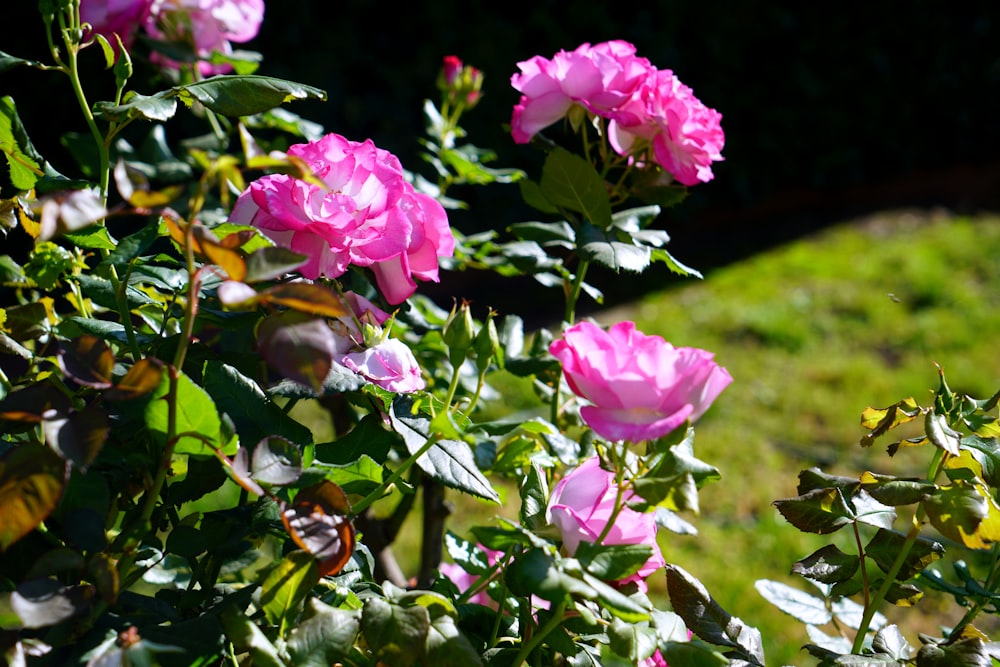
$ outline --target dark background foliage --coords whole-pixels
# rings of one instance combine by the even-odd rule
[[[827,4],[646,2],[627,5],[593,2],[473,3],[448,0],[389,7],[383,2],[269,1],[260,37],[246,46],[265,55],[259,73],[291,79],[326,89],[328,103],[299,103],[290,109],[354,140],[369,138],[398,155],[406,167],[427,173],[418,158],[422,99],[434,95],[434,81],[443,56],[453,53],[486,73],[485,102],[466,118],[471,143],[498,150],[497,166],[532,167],[539,158],[531,148],[515,146],[504,129],[518,94],[508,85],[518,61],[608,39],[627,39],[657,67],[672,69],[706,104],[721,111],[727,142],[713,182],[693,188],[689,201],[663,216],[677,258],[705,270],[848,216],[888,205],[941,205],[961,211],[1000,207],[1000,6],[995,3],[868,3],[834,8]],[[42,146],[55,140],[50,131],[74,117],[65,81],[46,73],[20,71],[0,77],[0,94],[14,95],[33,139]],[[467,233],[536,217],[520,204],[515,185],[454,192],[471,204],[470,212],[455,213],[453,223]],[[32,0],[15,0],[14,19],[0,43],[0,51],[40,57],[41,26]],[[643,287],[669,280],[664,269],[646,274]]]

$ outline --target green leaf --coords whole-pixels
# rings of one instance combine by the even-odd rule
[[[541,186],[536,182],[525,178],[520,180],[518,184],[519,186],[521,197],[528,206],[545,213],[554,214],[558,213],[558,208],[553,203],[548,200],[542,190]]]
[[[432,665],[436,667],[477,667],[483,664],[478,653],[468,638],[460,632],[452,615],[442,613],[433,617],[427,634],[425,646],[425,664]]]
[[[279,277],[301,266],[307,258],[306,256],[281,247],[274,247],[264,246],[252,251],[246,260],[247,273],[243,281],[250,283],[271,280]]]
[[[176,96],[189,107],[196,101],[209,109],[222,115],[233,117],[246,116],[264,112],[290,101],[308,99],[326,100],[326,92],[310,86],[275,78],[256,75],[224,75],[212,77],[195,83],[176,86],[169,91],[171,95]]]
[[[94,597],[95,588],[88,585],[66,586],[53,579],[37,579],[21,582],[11,595],[10,604],[24,628],[39,628],[51,626],[78,615],[90,608]]]
[[[18,445],[7,450],[0,459],[0,553],[33,530],[50,515],[57,505],[67,483],[69,466],[47,447],[36,445]]]
[[[564,572],[555,558],[540,548],[533,548],[521,554],[504,571],[505,579],[512,593],[525,598],[535,595],[551,602],[560,602],[568,595],[578,594],[585,599],[595,599],[597,595],[592,586]]]
[[[875,499],[861,488],[850,499],[850,503],[853,508],[856,521],[884,529],[891,529],[896,517],[896,512],[892,507],[881,503]]]
[[[63,237],[79,247],[83,248],[101,250],[113,250],[117,247],[118,243],[110,234],[105,226],[95,224],[83,228],[79,230],[64,233]]]
[[[617,272],[624,270],[638,273],[643,271],[649,266],[651,259],[651,251],[649,247],[643,246],[638,246],[631,242],[617,241],[614,232],[607,232],[596,226],[585,222],[581,226],[577,239],[581,254],[589,260],[606,266]]]
[[[268,574],[260,586],[260,605],[269,623],[279,626],[279,635],[285,636],[289,623],[298,618],[300,606],[313,587],[318,583],[320,577],[315,557],[304,551],[291,551]]]
[[[203,373],[203,383],[205,389],[213,399],[218,410],[227,414],[233,421],[242,441],[246,443],[256,443],[271,435],[278,435],[299,445],[309,445],[312,441],[312,435],[309,429],[293,419],[265,394],[258,384],[228,364],[213,360],[205,362]]]
[[[360,631],[360,614],[356,611],[331,607],[315,597],[311,597],[307,600],[302,618],[290,632],[287,644],[292,663],[297,667],[328,667],[339,662],[351,652]]]
[[[457,440],[438,440],[417,459],[416,463],[427,474],[446,485],[499,504],[501,500],[487,478],[483,475],[476,464],[472,449],[466,442]],[[400,397],[393,404],[389,417],[394,430],[401,435],[409,453],[414,455],[423,448],[431,434],[431,423],[426,417],[412,416],[412,402],[410,398]]]
[[[610,581],[618,581],[626,578],[634,574],[643,566],[653,553],[653,546],[641,544],[595,545],[589,542],[581,541],[574,555],[584,566],[589,573],[603,580]]]
[[[430,627],[430,617],[427,608],[419,605],[400,606],[378,598],[368,598],[362,611],[361,630],[368,645],[379,661],[394,667],[408,667],[421,661]]]
[[[132,261],[148,250],[160,236],[159,223],[153,222],[136,232],[120,240],[109,255],[102,261],[102,265],[112,265],[118,268],[119,273],[123,275],[125,267]]]
[[[522,481],[520,491],[521,500],[520,517],[521,523],[529,529],[534,530],[541,528],[547,523],[546,516],[549,493],[546,476],[539,465],[532,463]]]
[[[585,159],[558,146],[548,154],[543,168],[540,186],[545,199],[557,206],[580,213],[593,225],[603,230],[611,225],[612,220],[610,200],[604,181],[592,165]]]
[[[366,454],[361,454],[356,460],[338,465],[314,464],[312,469],[322,471],[324,479],[339,485],[346,494],[351,495],[363,496],[376,489],[383,481],[383,466]]]
[[[13,56],[2,51],[0,51],[0,74],[20,66],[37,67],[43,67],[42,63]]]
[[[870,472],[866,472],[861,475],[860,479],[862,486],[873,498],[886,505],[899,506],[911,504],[919,502],[936,489],[934,484],[920,480],[900,479],[893,476],[879,475]]]
[[[250,619],[246,614],[232,606],[227,606],[219,616],[226,635],[237,649],[242,652],[248,652],[252,655],[254,667],[286,667],[285,663],[281,658],[277,649],[263,633]]]
[[[726,612],[708,593],[700,582],[678,566],[669,563],[666,567],[667,589],[674,611],[683,618],[687,627],[696,635],[709,643],[721,646],[731,647],[737,657],[753,665],[765,665],[761,635],[759,631],[744,624],[742,620]]]
[[[258,442],[254,448],[250,468],[253,478],[258,481],[267,484],[279,486],[289,485],[298,480],[302,473],[302,454],[298,447],[286,439],[279,436],[268,436]]]
[[[953,456],[959,456],[962,434],[950,427],[947,415],[934,411],[928,412],[925,416],[925,429],[930,442]]]
[[[946,487],[942,487],[923,502],[931,524],[947,538],[960,542],[971,548],[986,548],[988,544],[980,530],[990,515],[990,501],[978,492],[977,488],[958,483]]]
[[[709,646],[699,642],[678,642],[674,641],[668,643],[665,648],[661,648],[661,655],[667,663],[673,667],[725,667],[730,664],[729,659]]]
[[[236,452],[236,441],[222,442],[222,424],[216,407],[208,393],[180,371],[171,371],[177,373],[176,388],[176,437],[175,454],[211,455],[216,449],[230,455]],[[146,425],[158,445],[162,448],[166,444],[168,428],[170,377],[169,371],[163,375],[159,385],[145,409]]]
[[[856,573],[860,565],[858,557],[843,552],[834,545],[827,545],[808,556],[796,562],[792,567],[792,572],[821,583],[832,584],[848,580]]]
[[[923,537],[919,537],[911,546],[903,565],[896,578],[899,581],[905,581],[915,576],[921,572],[933,562],[941,558],[945,552],[944,546],[933,540]],[[866,555],[873,559],[882,571],[887,573],[901,551],[906,540],[904,536],[890,530],[880,529],[865,548]]]
[[[109,102],[101,102],[95,103],[94,108],[95,115],[108,121],[120,123],[139,119],[162,122],[167,121],[175,115],[177,107],[177,102],[161,92],[150,96],[140,94],[134,91],[129,91],[124,97],[122,103],[117,105]]]
[[[994,664],[990,656],[986,651],[984,641],[977,637],[960,640],[950,644],[927,644],[920,649],[916,657],[916,667],[990,667]]]
[[[824,625],[832,620],[833,616],[832,612],[827,608],[824,600],[777,581],[761,579],[754,582],[755,588],[765,599],[783,612],[804,623],[814,625]]]
[[[823,488],[814,490],[794,498],[779,500],[773,503],[782,515],[793,525],[801,531],[822,534],[831,533],[854,521],[854,513],[847,504],[839,488]]]
[[[124,326],[118,322],[73,316],[63,318],[58,327],[59,334],[64,337],[71,338],[87,333],[92,334],[106,340],[128,345],[129,341]],[[145,345],[152,341],[152,336],[136,333],[136,339],[140,346]]]
[[[19,118],[14,101],[11,97],[5,96],[0,99],[0,149],[4,152],[10,171],[10,180],[12,185],[19,190],[27,191],[33,188],[40,177],[44,175],[44,162],[34,149]],[[0,66],[4,63],[0,59]]]
[[[566,221],[558,221],[554,222],[527,222],[511,224],[509,231],[518,239],[524,241],[532,241],[543,245],[555,245],[571,249],[575,243],[576,233],[572,226]]]

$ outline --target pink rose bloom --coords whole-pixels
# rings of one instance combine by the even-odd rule
[[[151,15],[145,29],[154,39],[187,42],[199,58],[209,59],[215,51],[227,55],[233,54],[232,42],[247,42],[257,36],[264,14],[264,0],[154,0]],[[231,71],[230,65],[213,65],[203,62],[198,65],[201,72],[207,75]],[[155,53],[153,58],[165,65],[176,68],[180,65]]]
[[[560,51],[550,60],[537,56],[517,64],[521,72],[512,76],[511,83],[522,95],[512,114],[512,136],[517,144],[527,143],[538,132],[566,116],[574,105],[580,105],[591,113],[610,118],[617,116],[619,108],[634,95],[652,68],[647,59],[635,56],[635,46],[623,41],[609,41],[592,46],[587,42],[571,52]]]
[[[609,440],[641,441],[654,439],[667,434],[687,420],[695,421],[733,380],[725,369],[714,362],[712,353],[696,348],[675,348],[661,337],[637,331],[633,322],[619,322],[606,331],[589,322],[581,322],[567,329],[561,338],[550,344],[550,352],[560,361],[567,381],[574,392],[593,404],[581,408],[581,417],[596,433]]]
[[[407,393],[423,389],[425,385],[420,368],[409,348],[399,339],[389,338],[374,346],[344,355],[340,361],[342,365],[364,377],[369,381],[385,390],[400,393]]]
[[[130,46],[138,29],[147,20],[153,0],[82,0],[80,7],[81,21],[91,24],[94,32],[102,35],[107,38],[113,47],[117,50],[117,42],[114,38],[115,33],[119,35],[126,48]]]
[[[705,105],[695,97],[691,89],[680,82],[670,70],[660,70],[650,75],[640,94],[631,100],[613,121],[609,130],[609,138],[617,152],[625,156],[634,150],[637,139],[649,142],[654,160],[680,183],[690,186],[713,179],[712,162],[724,160],[721,154],[724,143],[724,135],[721,125],[721,114]]]
[[[439,567],[441,574],[451,580],[462,594],[479,581],[481,575],[469,573],[458,564],[442,562]],[[488,595],[485,587],[469,598],[468,602],[497,609],[499,604]],[[479,544],[478,549],[484,554],[489,565],[493,566],[504,552],[489,549]]]
[[[618,491],[614,474],[601,468],[599,459],[594,456],[572,470],[558,482],[550,498],[546,515],[548,522],[556,526],[561,534],[564,548],[569,555],[574,555],[581,541],[596,543],[603,531],[613,511]],[[603,542],[604,545],[643,544],[653,547],[653,553],[636,574],[621,583],[636,582],[642,591],[646,591],[645,578],[664,565],[665,561],[656,542],[656,523],[654,513],[640,513],[625,506],[621,509]],[[623,504],[637,498],[635,494],[629,491],[624,494]]]
[[[316,141],[289,147],[288,155],[303,160],[324,184],[325,188],[282,174],[265,176],[252,183],[237,199],[231,215],[232,221],[257,227],[277,244],[307,256],[308,260],[298,270],[305,278],[340,277],[351,264],[373,268],[379,287],[390,304],[400,304],[416,290],[413,278],[438,281],[438,257],[453,255],[454,242],[443,207],[433,198],[416,192],[406,180],[398,158],[367,140],[362,143],[350,141],[339,135],[329,134]]]
[[[444,210],[438,201],[428,195],[417,193],[407,181],[398,205],[411,224],[411,238],[406,250],[393,258],[375,263],[372,267],[379,289],[389,303],[400,304],[415,292],[417,286],[414,278],[435,282],[439,281],[439,257],[449,257],[453,255],[455,242]]]

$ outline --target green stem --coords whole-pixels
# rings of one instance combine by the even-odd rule
[[[580,295],[585,276],[589,265],[589,261],[581,257],[576,274],[569,293],[567,299],[564,317],[565,322],[570,325],[574,324],[575,314],[575,307]]]
[[[858,554],[863,585],[864,603],[865,608],[870,607],[870,596],[871,592],[870,587],[865,560],[865,552],[857,520],[852,525],[852,526],[858,550]]]
[[[866,606],[852,648],[852,654],[860,654],[872,620],[878,608],[882,603],[905,562],[907,557],[920,534],[926,513],[922,502],[916,510],[912,519],[910,528],[896,558],[887,572],[882,584]],[[933,483],[942,469],[945,459],[944,449],[936,448],[935,454],[929,467],[928,480]]]
[[[510,664],[514,667],[519,667],[526,662],[532,651],[539,646],[546,637],[553,631],[560,626],[563,621],[567,602],[564,600],[555,606],[550,617],[546,622],[532,637],[529,641],[523,643],[518,653]]]
[[[352,514],[359,515],[363,512],[374,502],[383,496],[386,490],[403,476],[410,467],[438,441],[438,434],[432,434],[420,448],[406,459],[395,469],[391,475],[387,478],[374,490],[357,503],[352,506]]]

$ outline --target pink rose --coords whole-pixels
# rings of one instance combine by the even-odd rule
[[[571,52],[560,51],[550,60],[537,56],[517,64],[522,73],[511,76],[511,83],[522,95],[512,114],[512,135],[516,143],[525,144],[538,132],[568,115],[575,104],[592,113],[609,118],[615,117],[619,110],[636,92],[652,68],[648,60],[635,56],[635,46],[623,41],[610,41],[591,46],[587,42]]]
[[[342,365],[364,377],[369,381],[385,390],[400,393],[414,392],[424,388],[425,383],[421,375],[421,370],[409,348],[401,340],[388,338],[374,346],[355,352],[349,352],[339,360]]]
[[[401,303],[415,292],[417,286],[414,278],[435,282],[439,281],[439,257],[449,257],[453,255],[455,242],[444,210],[438,201],[427,195],[416,192],[410,183],[404,183],[404,193],[399,202],[399,207],[406,215],[411,225],[411,238],[406,250],[393,258],[375,263],[372,267],[379,289],[391,305]]]
[[[682,184],[690,186],[713,179],[712,162],[724,160],[721,153],[724,143],[724,135],[721,125],[721,114],[705,105],[695,97],[691,89],[680,82],[670,70],[661,70],[651,74],[642,88],[641,93],[624,106],[609,128],[609,138],[616,151],[624,155],[632,154],[638,139],[647,141],[652,151],[652,159]],[[633,156],[642,161],[643,155]]]
[[[114,48],[117,49],[117,42],[114,38],[115,33],[119,35],[126,48],[130,46],[138,29],[147,19],[153,0],[82,0],[80,7],[81,21],[91,24],[93,31],[106,37]]]
[[[605,528],[614,508],[618,491],[614,473],[602,469],[598,458],[594,456],[572,470],[558,482],[550,498],[546,514],[548,522],[556,526],[560,532],[565,550],[570,555],[574,555],[581,541],[596,543]],[[604,545],[643,544],[653,548],[653,553],[637,573],[624,581],[637,583],[641,589],[645,591],[645,578],[665,564],[664,560],[656,541],[656,526],[654,513],[641,513],[623,506],[603,542]],[[637,497],[629,490],[624,495],[623,504]]]
[[[329,134],[316,141],[290,147],[287,154],[305,162],[326,188],[282,174],[265,176],[252,183],[238,198],[230,216],[234,222],[256,226],[276,243],[307,256],[308,260],[298,270],[305,278],[338,277],[351,265],[373,268],[378,286],[391,304],[401,303],[416,290],[414,279],[438,281],[438,257],[454,254],[454,242],[443,207],[433,198],[416,192],[406,180],[399,160],[389,152],[378,148],[369,140],[362,143],[350,141],[339,135]]]
[[[593,404],[581,408],[581,417],[598,434],[607,439],[637,441],[654,439],[667,434],[687,420],[695,421],[733,379],[725,369],[714,362],[712,353],[696,348],[675,348],[659,336],[647,335],[637,331],[633,322],[619,322],[606,331],[589,322],[581,322],[567,329],[562,338],[551,343],[550,351],[561,363],[567,381],[574,392]]]
[[[154,0],[152,12],[146,26],[147,32],[155,39],[166,41],[179,41],[188,43],[199,58],[209,59],[215,51],[227,55],[233,54],[232,42],[247,42],[257,36],[264,14],[264,0]],[[216,74],[231,71],[231,66],[224,64],[217,65],[201,62],[198,67],[202,74]],[[177,68],[179,64],[153,52],[152,57],[157,61],[167,66]]]

